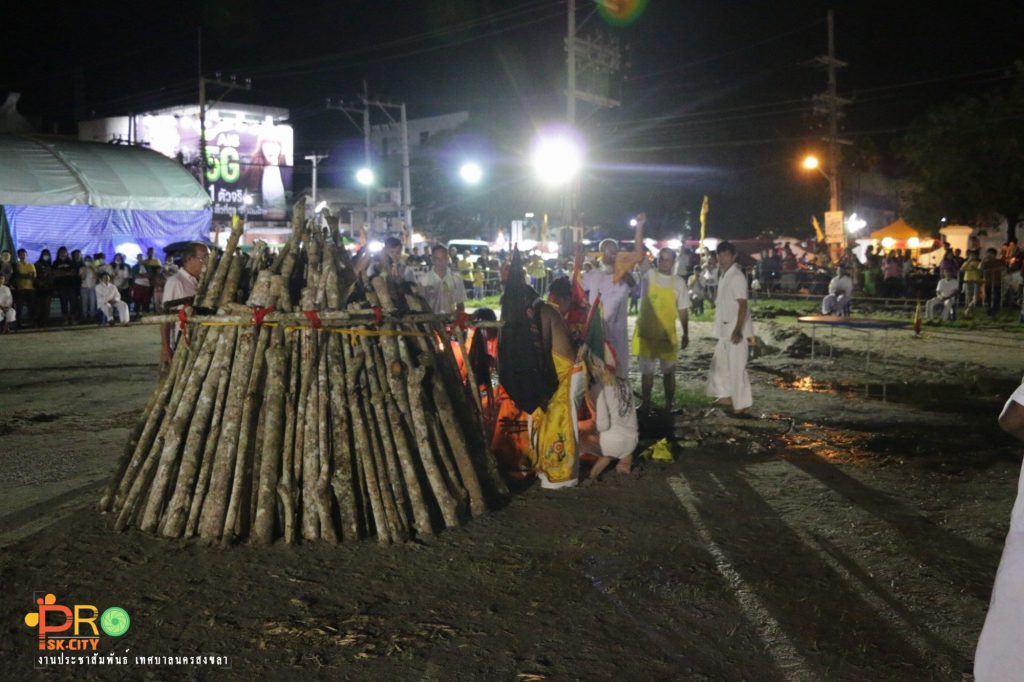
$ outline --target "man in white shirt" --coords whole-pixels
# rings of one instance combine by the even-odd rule
[[[116,286],[112,283],[110,274],[105,272],[100,275],[100,283],[95,286],[97,307],[103,317],[100,325],[109,326],[113,321],[113,308],[116,307],[120,324],[126,327],[129,323],[129,312],[127,304],[121,299],[120,294]]]
[[[736,261],[735,246],[724,240],[717,247],[718,262],[723,273],[719,281],[716,295],[714,329],[718,341],[709,372],[708,395],[715,399],[715,405],[731,406],[735,414],[745,413],[752,404],[752,396],[748,373],[746,368],[748,356],[748,339],[754,334],[748,304],[747,278]]]
[[[978,682],[997,682],[1018,679],[1024,666],[1024,647],[1020,646],[1024,638],[1024,539],[1024,469],[1018,479],[1016,500],[1012,509],[1008,533],[994,583],[989,607],[974,657],[974,679]],[[1017,388],[1006,403],[998,420],[1002,429],[1019,440],[1024,440],[1024,385]]]
[[[367,277],[371,278],[379,274],[384,274],[392,278],[397,282],[404,281],[416,284],[417,278],[413,269],[403,262],[402,255],[403,246],[401,240],[395,237],[386,237],[383,253],[376,260],[367,266]]]
[[[165,312],[175,312],[186,306],[192,305],[197,291],[198,278],[209,255],[209,250],[203,243],[193,243],[185,254],[182,266],[164,284],[162,303]],[[174,331],[177,327],[172,323],[161,324],[161,362],[167,364],[171,362],[173,352],[172,347],[172,336],[176,337]]]
[[[598,296],[601,298],[603,321],[606,339],[615,351],[616,357],[615,362],[616,376],[628,379],[630,348],[627,326],[629,295],[635,283],[631,275],[627,274],[617,282],[614,280],[616,260],[619,252],[618,242],[612,239],[606,239],[601,242],[602,267],[594,269],[584,275],[582,285],[588,296],[589,304],[593,306]]]
[[[847,316],[849,312],[849,306],[853,291],[853,283],[851,278],[847,275],[843,266],[838,266],[836,276],[829,282],[828,293],[823,299],[821,309],[823,315],[832,315]]]
[[[16,319],[16,314],[12,290],[6,284],[6,277],[0,273],[0,332],[5,334],[10,332],[10,326]]]
[[[925,320],[929,321],[934,318],[952,320],[953,313],[959,294],[959,283],[950,270],[943,270],[942,277],[936,286],[936,297],[928,300],[925,307]]]
[[[449,253],[447,247],[437,243],[431,250],[431,256],[433,267],[428,272],[421,276],[419,281],[424,297],[433,311],[438,314],[450,314],[463,312],[465,308],[466,295],[463,281],[461,275],[449,266]]]
[[[678,351],[688,346],[688,312],[690,305],[688,288],[683,278],[672,274],[675,268],[676,252],[668,247],[659,250],[656,268],[650,267],[646,260],[641,263],[643,278],[641,303],[633,339],[633,351],[637,356],[641,374],[642,399],[641,410],[650,411],[650,401],[656,368],[660,365],[664,388],[666,410],[671,411],[674,403],[676,362]],[[682,324],[683,334],[681,342],[677,339],[676,318]]]

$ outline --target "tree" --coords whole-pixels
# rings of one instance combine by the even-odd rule
[[[1015,224],[1024,214],[1024,127],[1020,124],[1024,111],[1024,72],[1008,91],[983,98],[973,98],[933,110],[913,125],[902,146],[902,154],[918,187],[912,197],[911,220],[923,225],[935,225],[944,216],[952,222],[973,223],[1001,214],[1007,219],[1009,236],[1013,237]]]

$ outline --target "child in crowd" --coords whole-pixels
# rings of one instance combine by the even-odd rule
[[[475,266],[473,272],[473,290],[475,299],[481,299],[484,295],[484,271],[482,265],[478,262]]]

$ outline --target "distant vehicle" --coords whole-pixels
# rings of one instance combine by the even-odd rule
[[[490,246],[488,242],[482,240],[466,239],[456,239],[448,241],[446,245],[450,251],[453,246],[461,257],[473,265],[481,256],[490,254]]]

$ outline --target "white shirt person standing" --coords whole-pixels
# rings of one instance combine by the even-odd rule
[[[423,291],[423,295],[434,313],[441,314],[449,314],[464,311],[466,298],[465,288],[461,275],[449,266],[449,253],[446,247],[440,244],[436,244],[431,251],[433,267],[419,278],[419,283]]]
[[[718,262],[723,273],[719,281],[715,301],[714,331],[718,340],[710,367],[707,394],[714,399],[716,405],[732,407],[734,413],[744,413],[752,404],[752,393],[747,369],[748,349],[748,338],[754,335],[748,303],[748,291],[746,278],[736,259],[735,247],[729,241],[722,241],[717,248]]]

